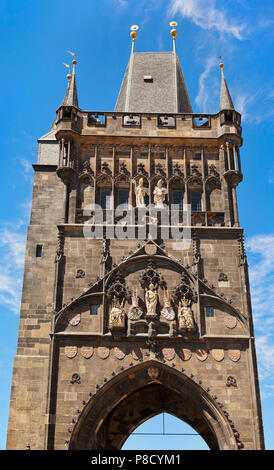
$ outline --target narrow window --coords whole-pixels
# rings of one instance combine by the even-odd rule
[[[184,194],[182,190],[174,190],[173,193],[173,204],[180,206],[176,209],[180,210],[183,210],[183,194]]]
[[[118,203],[119,207],[126,210],[127,208],[128,210],[129,194],[129,190],[123,189],[119,190],[118,191]]]
[[[201,152],[196,152],[194,155],[194,160],[201,160]]]
[[[99,305],[95,304],[91,305],[90,306],[90,315],[97,315],[98,313],[98,311]]]
[[[101,207],[103,210],[112,208],[111,207],[110,201],[111,199],[111,190],[109,189],[101,189],[100,192],[100,203]]]
[[[42,257],[42,245],[36,245],[36,257]]]
[[[206,309],[206,317],[214,317],[214,308],[210,306],[207,306]]]
[[[192,211],[200,211],[202,210],[201,205],[201,199],[202,195],[201,192],[197,192],[193,191],[191,194],[191,207]]]

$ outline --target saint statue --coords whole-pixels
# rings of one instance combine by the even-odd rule
[[[153,193],[154,195],[154,201],[155,207],[160,208],[164,208],[164,203],[165,197],[167,193],[167,189],[163,187],[163,182],[161,178],[159,181],[158,181]]]
[[[184,297],[179,303],[178,312],[179,328],[183,330],[191,331],[195,331],[195,326],[193,317],[193,313],[190,307],[191,303],[191,302],[186,299],[186,297]]]
[[[144,199],[147,191],[146,190],[143,185],[143,178],[140,178],[138,182],[138,185],[135,186],[136,205],[137,209],[138,208],[146,207]]]
[[[156,315],[156,311],[158,296],[157,292],[155,289],[154,283],[153,285],[151,282],[148,289],[146,289],[145,299],[147,311],[146,315]]]
[[[109,328],[113,328],[117,327],[122,328],[125,326],[125,314],[123,306],[120,303],[119,299],[115,296],[114,297],[112,302],[112,306],[109,317]]]

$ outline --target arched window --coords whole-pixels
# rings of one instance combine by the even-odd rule
[[[201,198],[202,200],[202,193],[199,191],[191,191],[191,210],[194,211],[201,211],[202,209]]]

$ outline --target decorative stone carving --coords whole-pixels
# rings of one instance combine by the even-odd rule
[[[77,269],[76,276],[76,278],[85,278],[85,271],[81,269]]]
[[[237,319],[235,317],[231,316],[226,316],[224,320],[224,323],[227,328],[232,329],[236,327],[237,325]]]
[[[229,350],[228,353],[228,355],[231,361],[236,362],[238,362],[240,359],[241,355],[241,351],[239,350]]]
[[[138,360],[142,359],[142,350],[140,348],[136,347],[135,347],[131,349],[131,355],[133,358],[133,359],[137,361]]]
[[[64,242],[65,244],[64,230],[63,228],[59,228],[59,231],[57,236],[58,244],[55,259],[55,263],[60,262],[64,254]]]
[[[158,299],[158,295],[156,290],[156,286],[154,284],[150,283],[148,289],[146,289],[145,298],[146,308],[147,310],[146,315],[149,316],[154,316],[156,315],[156,311]]]
[[[75,373],[73,374],[72,375],[70,383],[73,384],[81,384],[81,378],[79,374]]]
[[[147,374],[148,374],[150,378],[155,379],[158,377],[159,373],[159,369],[155,367],[149,367],[147,370]]]
[[[164,295],[164,306],[162,310],[161,311],[161,315],[165,320],[172,321],[175,319],[175,313],[171,305],[170,293],[169,293],[168,289],[166,289]]]
[[[157,249],[156,245],[155,245],[151,243],[146,245],[145,244],[144,250],[147,255],[152,255],[156,254],[157,250]]]
[[[129,309],[127,315],[130,320],[137,320],[141,318],[143,312],[139,306],[139,301],[137,293],[137,290],[134,291],[132,295],[132,304]]]
[[[125,327],[125,313],[123,305],[121,305],[119,300],[115,295],[112,301],[112,307],[110,311],[109,318],[109,328],[111,329],[116,328],[120,328],[120,329]]]
[[[208,351],[204,349],[196,349],[195,353],[198,360],[199,359],[201,361],[205,361],[207,359],[208,355]]]
[[[127,290],[125,285],[125,281],[123,275],[118,271],[116,274],[114,279],[111,285],[107,291],[107,296],[112,298],[115,297],[120,299],[124,298],[127,294]]]
[[[94,348],[91,346],[82,346],[80,350],[81,355],[85,358],[88,359],[92,356],[94,352]]]
[[[110,353],[109,348],[105,347],[98,347],[97,349],[97,353],[100,358],[104,360],[104,359],[108,358],[108,357]]]
[[[224,350],[222,349],[213,349],[212,348],[211,353],[213,357],[217,362],[221,362],[224,358]]]
[[[67,357],[71,359],[75,357],[77,354],[77,346],[67,346],[64,348],[64,352],[66,356]]]
[[[188,349],[185,348],[181,349],[181,357],[184,361],[188,361],[192,356],[192,352]]]
[[[76,326],[80,323],[81,319],[81,315],[80,313],[76,314],[72,312],[69,316],[68,319],[70,325],[72,326]]]
[[[237,387],[237,381],[233,376],[228,376],[227,378],[226,385],[227,387],[234,386],[232,387]]]
[[[191,300],[188,300],[184,295],[183,300],[179,301],[178,313],[179,329],[183,332],[191,333],[195,332],[196,328],[194,321],[192,309],[191,311]]]
[[[118,347],[114,347],[113,350],[114,355],[117,359],[122,360],[125,356],[126,354],[124,350],[123,349],[123,348]]]
[[[146,207],[145,204],[145,196],[147,192],[143,185],[143,178],[140,178],[137,185],[135,182],[135,188],[136,206],[138,208],[142,208]]]
[[[160,178],[160,180],[158,180],[157,184],[153,192],[154,196],[154,203],[156,208],[164,208],[164,203],[165,197],[167,193],[167,189],[163,187],[163,182]]]
[[[173,360],[175,356],[175,352],[174,348],[163,348],[162,351],[162,353],[165,359],[169,361]]]
[[[227,282],[228,280],[228,278],[226,274],[222,272],[219,274],[218,281],[221,282]]]
[[[162,278],[158,272],[155,264],[150,258],[147,265],[147,267],[144,271],[140,277],[140,282],[143,288],[144,287],[148,287],[150,283],[151,284],[157,285],[162,285],[164,282]]]

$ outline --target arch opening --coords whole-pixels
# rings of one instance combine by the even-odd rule
[[[208,446],[201,436],[190,426],[177,417],[166,412],[163,412],[149,419],[137,427],[130,436],[128,436],[121,449],[122,450],[205,450],[209,450]]]
[[[213,450],[224,449],[238,449],[231,429],[223,414],[214,401],[203,388],[181,372],[157,361],[153,360],[138,365],[120,373],[100,388],[85,406],[78,420],[72,433],[69,448],[82,450],[101,449],[115,450],[121,449],[129,436],[143,423],[151,418],[164,412],[174,416],[189,425],[206,443],[209,448]]]

